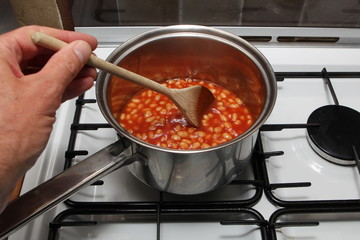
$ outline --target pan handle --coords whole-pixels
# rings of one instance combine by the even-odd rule
[[[129,163],[130,155],[125,153],[126,146],[125,146],[122,138],[116,142],[108,146],[91,156],[85,159],[56,176],[38,186],[11,202],[0,216],[0,239],[8,236],[27,223],[77,192],[82,188],[89,185],[99,179],[105,176],[111,172]]]

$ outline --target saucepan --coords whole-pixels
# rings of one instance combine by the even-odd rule
[[[141,90],[139,86],[101,71],[96,82],[96,97],[101,112],[118,134],[119,140],[20,197],[11,203],[0,216],[0,222],[6,223],[0,227],[1,237],[7,235],[19,227],[79,190],[115,170],[126,165],[132,174],[144,183],[158,190],[175,194],[200,194],[218,189],[226,185],[236,178],[249,163],[258,134],[259,129],[270,114],[275,104],[277,87],[274,73],[266,58],[252,45],[240,37],[215,28],[191,25],[178,25],[159,28],[139,35],[117,47],[106,60],[158,82],[175,78],[190,78],[211,81],[229,90],[243,100],[255,120],[251,127],[241,135],[230,141],[213,147],[193,150],[182,150],[159,147],[140,140],[125,130],[116,119],[118,113],[134,94]]]

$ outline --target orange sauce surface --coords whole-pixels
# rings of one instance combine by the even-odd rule
[[[144,141],[164,148],[183,149],[194,149],[207,148],[221,144],[235,138],[243,133],[252,125],[254,120],[248,109],[240,98],[229,91],[211,82],[186,78],[166,80],[163,84],[170,88],[183,88],[198,85],[202,85],[206,87],[213,93],[215,100],[212,106],[204,115],[201,122],[201,125],[197,128],[190,126],[175,105],[166,97],[158,93],[151,90],[145,89],[133,96],[123,109],[117,120],[127,131],[136,137]]]

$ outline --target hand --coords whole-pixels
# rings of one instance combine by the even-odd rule
[[[96,72],[94,68],[84,66],[91,53],[98,46],[95,37],[80,33],[37,26],[29,26],[18,29],[0,36],[0,154],[0,212],[2,211],[12,190],[18,179],[24,175],[28,169],[32,167],[38,157],[45,148],[55,121],[55,113],[62,102],[79,95],[92,87]],[[55,53],[34,44],[31,39],[31,34],[40,31],[71,44]]]

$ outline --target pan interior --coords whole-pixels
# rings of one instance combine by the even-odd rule
[[[144,76],[158,82],[162,82],[169,79],[180,78],[188,78],[211,81],[229,90],[243,100],[256,121],[259,117],[264,107],[266,99],[266,93],[264,80],[258,66],[250,58],[246,52],[239,51],[239,49],[218,40],[196,36],[178,36],[159,39],[147,43],[133,50],[121,59],[118,65],[124,68]],[[142,89],[142,87],[113,75],[109,80],[108,91],[108,101],[112,115],[116,118],[130,98]]]

